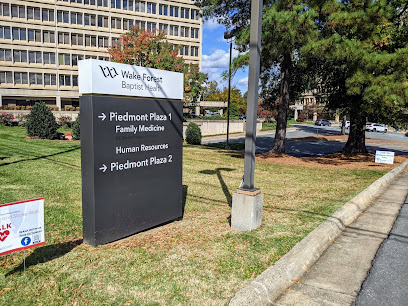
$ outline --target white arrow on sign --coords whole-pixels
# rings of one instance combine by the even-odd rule
[[[103,122],[105,120],[106,116],[104,113],[101,113],[101,115],[97,117],[100,118],[101,118]]]
[[[107,168],[105,164],[102,165],[104,166],[98,169],[101,170],[104,172],[108,169]]]

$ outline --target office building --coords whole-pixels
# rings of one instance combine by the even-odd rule
[[[147,1],[125,0],[44,0],[38,1],[0,0],[0,106],[21,106],[32,105],[34,101],[44,101],[48,104],[56,106],[61,110],[71,106],[78,106],[79,101],[78,84],[78,60],[91,58],[109,61],[107,48],[132,26],[137,25],[147,30],[164,30],[167,34],[168,41],[181,47],[180,55],[188,62],[201,64],[202,22],[194,0],[151,0]]]

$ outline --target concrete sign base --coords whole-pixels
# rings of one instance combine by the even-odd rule
[[[233,194],[232,204],[231,221],[231,227],[236,230],[243,231],[250,231],[257,228],[261,225],[262,215],[263,198],[263,194],[259,190],[254,192],[243,192],[239,190]]]

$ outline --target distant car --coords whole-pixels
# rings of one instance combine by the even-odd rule
[[[384,124],[376,123],[367,123],[366,126],[366,131],[373,132],[381,132],[386,133],[388,130],[388,126]]]
[[[315,125],[322,126],[331,126],[331,122],[327,120],[323,119],[318,119],[317,121],[316,119]]]
[[[345,121],[345,127],[346,129],[350,128],[350,121]],[[343,122],[341,120],[340,125],[341,128],[343,123]]]
[[[239,120],[245,120],[246,119],[246,115],[240,115],[238,116]]]

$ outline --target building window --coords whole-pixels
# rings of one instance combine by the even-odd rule
[[[179,27],[177,26],[172,26],[171,24],[170,29],[170,35],[173,36],[178,36],[178,31]]]
[[[96,46],[96,36],[85,35],[85,46],[97,47]]]
[[[71,64],[71,58],[70,54],[58,54],[58,63],[59,65],[63,65],[70,66]]]
[[[83,35],[81,34],[72,33],[71,36],[71,43],[72,45],[76,45],[83,46]]]
[[[0,39],[11,39],[11,34],[10,27],[0,27]]]
[[[159,30],[162,31],[167,35],[168,35],[168,25],[164,24],[159,24]]]
[[[108,48],[109,46],[109,38],[107,37],[99,36],[98,39],[98,47],[101,48]]]
[[[69,12],[61,11],[57,11],[57,22],[60,23],[69,23]]]
[[[13,52],[13,62],[16,63],[26,63],[27,61],[27,51],[15,50]]]
[[[183,37],[189,37],[189,28],[187,27],[181,27],[180,30],[180,36]]]
[[[147,13],[154,14],[156,14],[156,4],[152,3],[149,3],[148,1],[147,6]]]
[[[41,15],[40,8],[28,7],[27,8],[27,19],[32,20],[41,20]]]
[[[108,17],[104,16],[98,16],[98,27],[103,27],[107,28],[109,27],[108,22]]]
[[[112,16],[111,21],[111,28],[114,29],[121,29],[121,18],[113,18]]]
[[[31,71],[29,75],[30,79],[30,85],[43,85],[43,77],[42,73],[31,73]]]
[[[189,9],[185,8],[181,8],[180,11],[181,15],[180,13],[180,18],[190,19],[189,18]]]
[[[84,4],[87,5],[96,5],[96,0],[84,0]]]
[[[71,86],[71,76],[69,75],[59,75],[59,86]]]
[[[184,46],[184,55],[188,56],[189,54],[189,47],[188,46]]]
[[[130,11],[134,11],[134,0],[129,0],[128,3],[128,8],[126,8]]]
[[[197,10],[195,10],[191,9],[191,19],[193,20],[197,20],[199,19],[199,15]]]
[[[13,81],[12,72],[8,72],[0,71],[0,84],[13,84]]]
[[[28,84],[27,73],[25,72],[15,72],[14,75],[14,83],[15,85]]]
[[[199,29],[195,28],[191,28],[191,38],[194,38],[198,39],[199,37]]]
[[[112,38],[112,45],[114,46],[118,44],[119,42],[119,38]]]
[[[7,49],[0,49],[0,61],[10,61],[11,63],[12,59],[12,54],[11,50]]]
[[[43,8],[42,11],[42,19],[43,21],[54,22],[54,10],[50,9],[47,9]]]
[[[159,5],[159,15],[167,16],[168,14],[168,6],[166,5]]]
[[[44,64],[53,65],[55,65],[55,53],[45,53],[44,51],[43,56],[43,60]]]
[[[76,66],[78,65],[78,61],[83,59],[83,56],[81,55],[72,55],[72,66]]]
[[[123,19],[123,28],[124,30],[128,30],[134,25],[134,21],[133,20]]]
[[[29,54],[29,63],[32,64],[41,64],[42,62],[42,56],[41,52],[35,51],[30,51]]]
[[[198,47],[191,47],[191,56],[199,57],[198,56]]]
[[[71,24],[75,24],[82,25],[83,21],[82,23],[83,18],[82,13],[75,13],[71,12]]]
[[[43,42],[46,43],[55,43],[55,33],[52,31],[43,31]],[[30,36],[30,32],[29,30],[29,34]]]
[[[178,17],[179,15],[179,9],[178,7],[170,6],[170,16],[173,17]]]
[[[28,30],[28,41],[37,42],[41,42],[41,31],[39,30]]]
[[[84,16],[84,24],[88,26],[96,26],[96,15],[92,15],[86,14]]]
[[[12,5],[11,8],[11,14],[12,18],[25,18],[25,7],[23,6],[16,5]]]
[[[108,7],[108,0],[97,0],[97,5],[100,7]]]
[[[55,86],[56,84],[56,75],[54,74],[44,74],[44,85],[47,86]]]
[[[150,31],[154,33],[156,32],[156,23],[153,23],[147,22],[147,31]]]
[[[8,3],[6,4],[0,4],[0,16],[10,16],[10,8]]]
[[[64,44],[69,45],[70,43],[70,39],[69,41],[70,36],[69,33],[67,33],[59,32],[58,35],[58,44]]]
[[[12,31],[13,36],[13,40],[26,40],[27,38],[27,33],[26,29],[18,28],[13,28]]]
[[[78,76],[74,75],[72,77],[72,83],[74,87],[77,87],[78,85]]]
[[[136,12],[140,12],[144,13],[146,11],[145,6],[145,2],[137,1],[135,3],[135,10]]]

